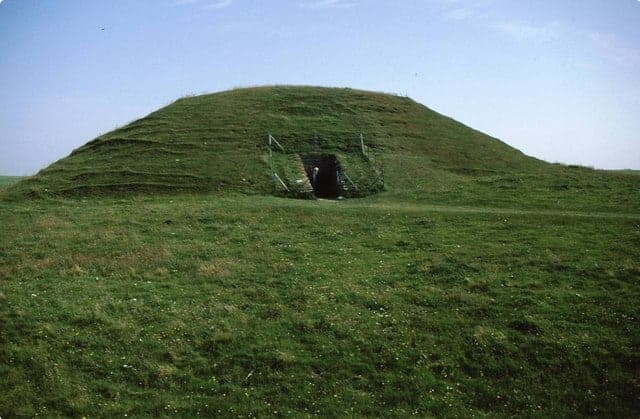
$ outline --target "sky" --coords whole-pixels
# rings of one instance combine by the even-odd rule
[[[283,84],[347,87],[406,95],[427,106],[501,140],[531,156],[550,161],[609,169],[640,168],[640,0],[121,0],[0,0],[0,175],[28,175],[69,154],[73,150],[101,134],[139,118],[183,96],[249,86]]]

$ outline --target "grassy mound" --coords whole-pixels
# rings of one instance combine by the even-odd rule
[[[284,194],[290,196],[308,196],[308,182],[300,161],[302,154],[314,150],[335,155],[360,192],[346,195],[360,196],[379,191],[381,186],[374,182],[384,168],[384,193],[375,199],[493,207],[519,207],[631,213],[640,211],[640,197],[635,173],[600,171],[582,167],[551,164],[529,157],[502,142],[437,113],[406,97],[348,89],[276,86],[239,89],[214,94],[183,98],[141,119],[99,137],[74,151],[71,155],[8,188],[2,196],[15,198],[72,195],[92,196],[103,195],[192,192],[244,193],[254,195]],[[267,146],[267,133],[273,134],[285,148],[270,161]],[[361,159],[359,140],[361,131],[364,135],[368,162]],[[270,173],[273,165],[289,192]]]
[[[301,150],[308,146],[315,132],[321,138],[324,150],[346,153],[352,152],[361,131],[371,151],[382,158],[393,172],[419,156],[420,164],[406,176],[421,178],[433,170],[443,170],[452,173],[520,171],[538,168],[544,164],[523,154],[501,142],[439,114],[405,97],[347,89],[308,87],[261,87],[234,90],[214,94],[183,98],[143,118],[99,137],[14,187],[14,191],[28,195],[107,193],[123,191],[235,191],[264,194],[272,191],[271,177],[265,157],[265,142],[267,133],[272,133],[290,150]]]

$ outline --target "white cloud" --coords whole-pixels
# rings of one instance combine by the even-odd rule
[[[175,5],[200,5],[204,9],[220,9],[225,8],[231,5],[234,0],[175,0]]]
[[[498,23],[492,23],[487,26],[490,28],[496,30],[513,38],[518,41],[532,41],[543,42],[557,39],[560,35],[561,26],[559,22],[552,22],[548,24],[540,25],[534,25],[517,22],[502,22]]]
[[[459,0],[433,0],[443,7],[443,15],[446,19],[461,22],[467,22],[476,26],[497,31],[518,41],[528,41],[543,42],[559,38],[562,31],[562,25],[558,22],[553,22],[541,24],[533,24],[515,21],[502,21],[491,13],[491,9],[493,4],[493,0],[476,0],[473,2],[463,2]]]
[[[357,5],[357,1],[345,0],[318,0],[300,4],[303,7],[311,9],[317,9],[340,8],[349,8],[353,7]]]
[[[216,0],[218,1],[209,2],[207,5],[203,6],[207,9],[220,9],[225,8],[231,5],[233,1],[234,0]]]
[[[601,49],[614,60],[621,65],[629,67],[636,67],[640,66],[640,50],[633,48],[616,36],[612,34],[597,32],[594,32],[587,35],[595,45]]]
[[[475,11],[469,8],[457,8],[447,12],[446,16],[448,19],[461,21],[464,20],[469,20],[475,18],[476,14]]]

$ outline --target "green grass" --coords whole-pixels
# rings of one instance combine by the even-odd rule
[[[317,132],[319,147],[325,152],[337,154],[344,163],[348,173],[362,187],[380,166],[384,166],[386,198],[397,201],[427,202],[445,204],[580,210],[640,212],[640,192],[635,174],[623,171],[600,171],[577,166],[554,165],[528,157],[504,143],[439,114],[408,98],[350,89],[275,86],[233,90],[209,95],[184,98],[141,119],[93,140],[70,155],[8,189],[13,198],[59,196],[117,196],[148,193],[223,192],[268,195],[274,192],[266,151],[266,136],[270,131],[283,144],[288,154],[281,157],[284,171],[280,175],[295,181],[299,177],[295,165],[297,153],[309,151],[312,135]],[[375,162],[372,169],[359,165],[358,146],[360,130]]]
[[[640,411],[638,397],[640,274],[640,214],[598,214],[579,212],[464,208],[395,201],[386,192],[373,198],[332,202],[235,195],[192,195],[44,200],[0,203],[0,416],[222,415],[227,416],[320,415],[567,416],[585,415],[636,417]]]
[[[446,175],[452,171],[524,171],[549,166],[525,155],[501,142],[439,114],[407,98],[385,94],[346,89],[277,86],[233,90],[209,95],[184,98],[143,118],[99,137],[76,150],[69,156],[53,164],[13,188],[15,194],[29,196],[113,194],[134,191],[142,192],[219,191],[269,194],[273,190],[266,157],[266,135],[271,132],[290,153],[308,151],[313,134],[318,133],[318,142],[323,151],[338,153],[358,153],[360,131],[364,133],[366,144],[373,153],[378,154],[391,169],[401,169],[402,159],[420,156],[422,160],[416,174],[420,177],[435,170]]]
[[[610,172],[617,173],[627,174],[636,175],[640,175],[640,170],[624,169],[620,170],[610,170]]]
[[[606,171],[544,163],[404,97],[352,90],[305,87],[264,87],[186,98],[93,141],[35,175],[6,188],[0,198],[0,416],[304,416],[578,416],[637,417],[640,413],[640,337],[637,308],[640,304],[640,192],[635,171]],[[348,174],[361,186],[384,165],[385,189],[365,198],[333,202],[276,198],[264,142],[269,131],[285,145],[286,153],[274,153],[274,166],[290,186],[303,176],[298,154],[309,151],[309,139],[317,131],[320,151],[338,156]],[[373,163],[359,155],[356,141],[362,128]]]
[[[7,187],[16,183],[24,177],[16,176],[0,176],[0,191],[1,191],[7,188]]]

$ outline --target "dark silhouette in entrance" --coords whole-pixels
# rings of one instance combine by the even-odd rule
[[[310,154],[302,157],[306,173],[311,183],[316,197],[333,199],[337,198],[341,195],[342,189],[339,182],[338,173],[340,166],[338,159],[335,155],[325,154]]]

